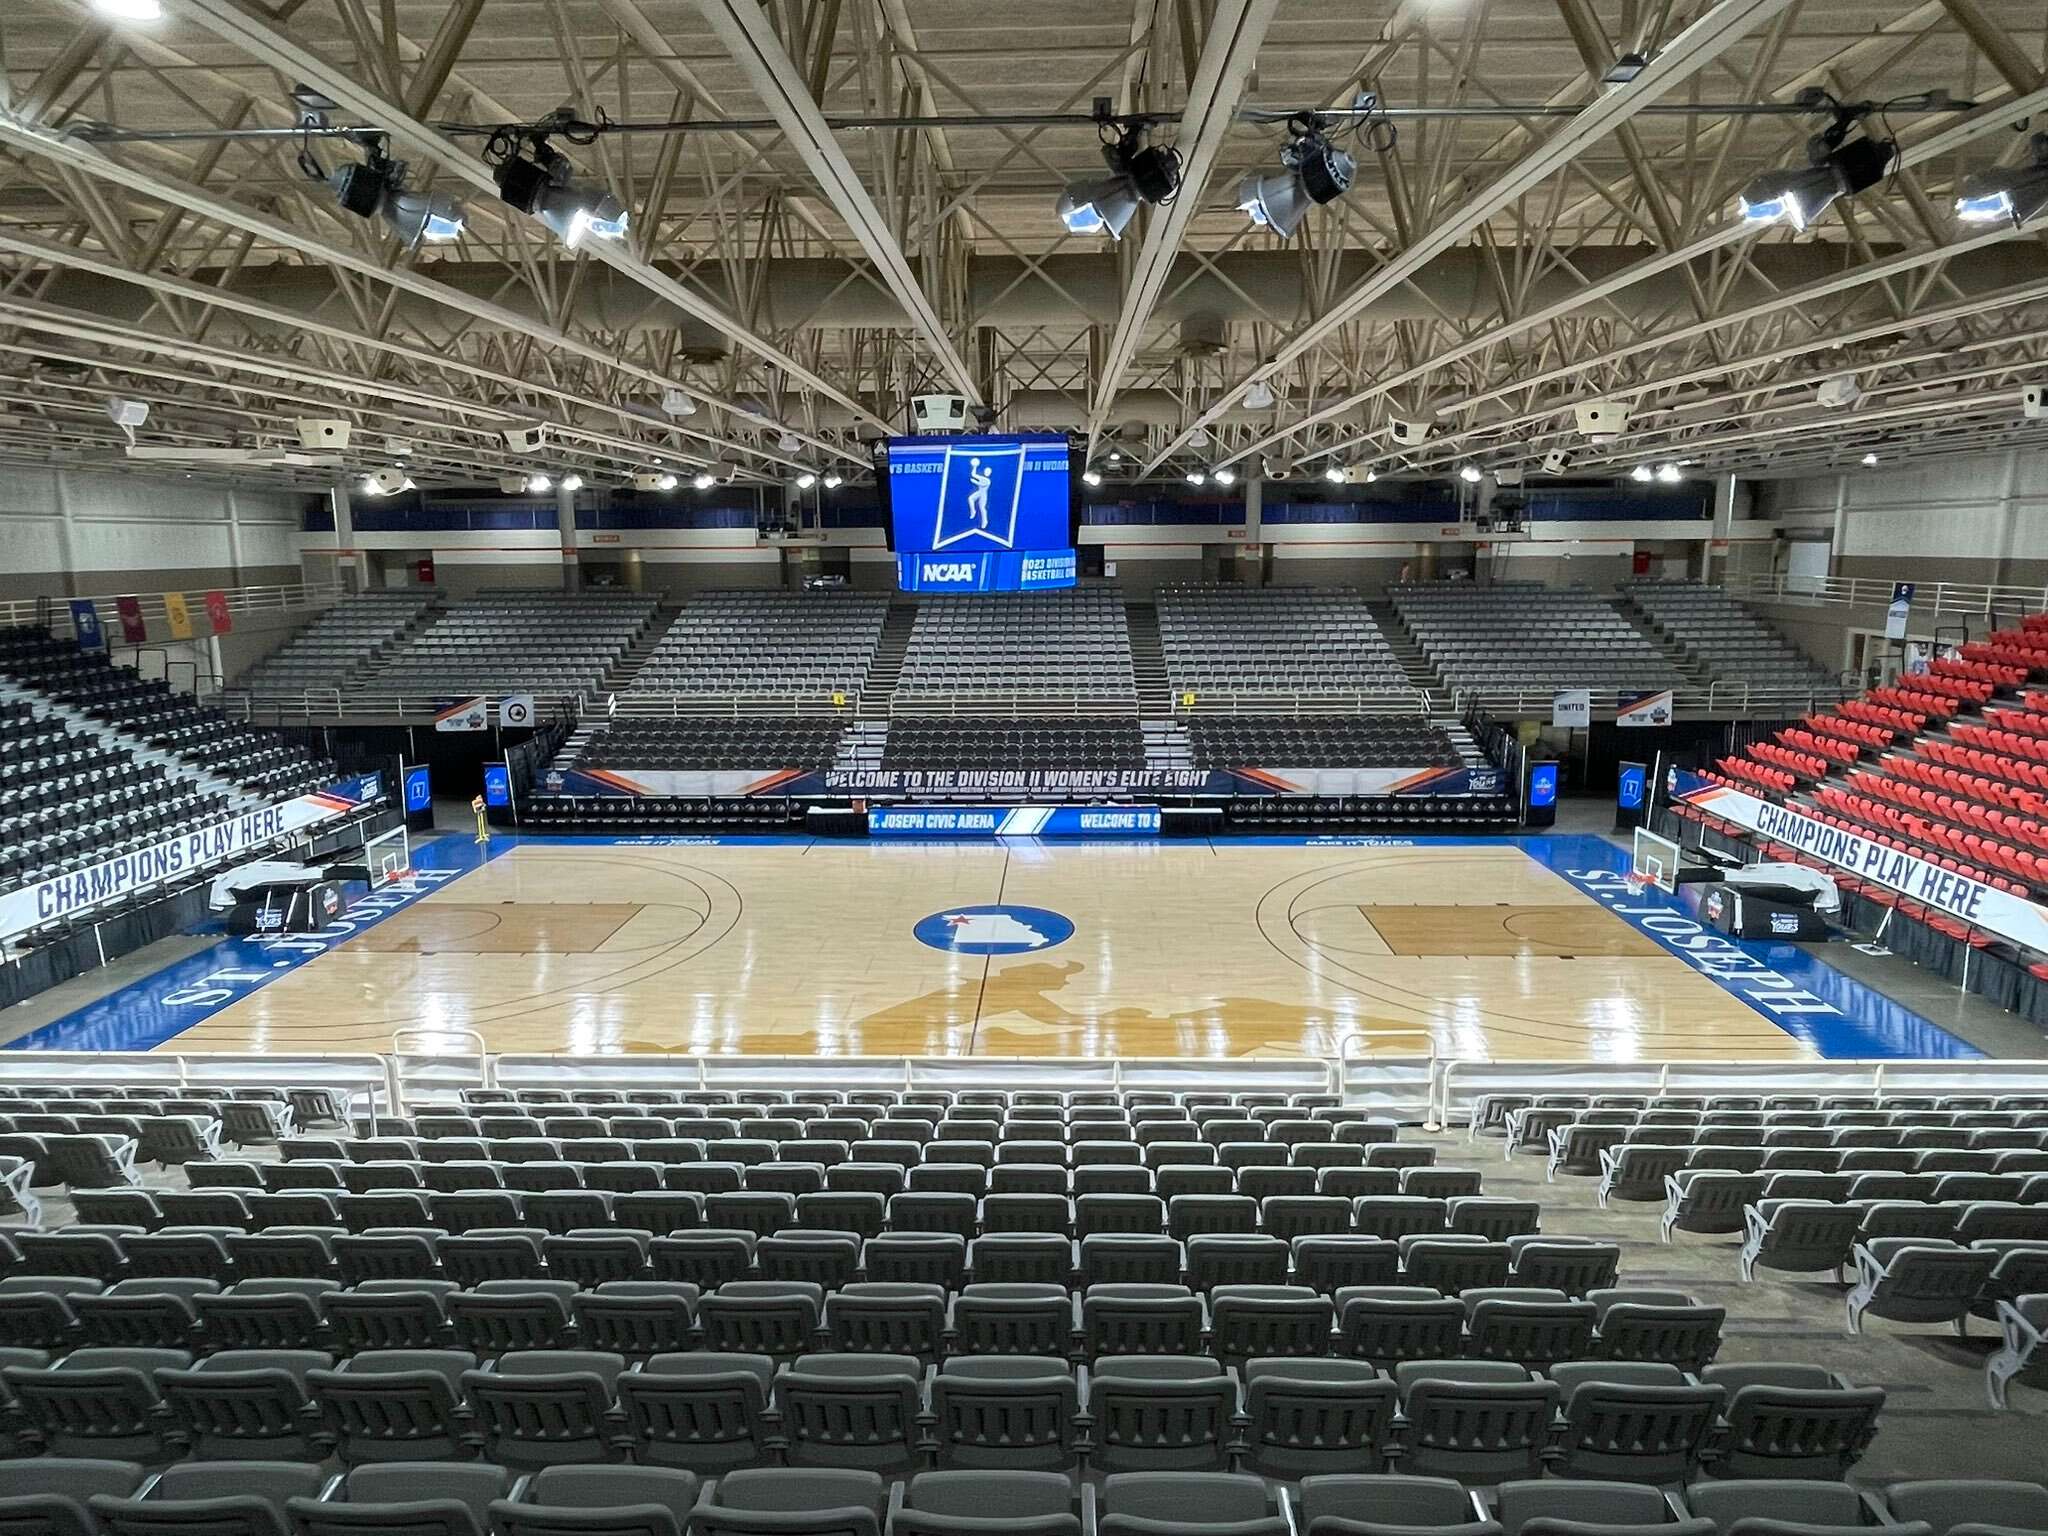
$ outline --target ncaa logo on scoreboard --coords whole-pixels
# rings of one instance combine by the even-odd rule
[[[1057,913],[1029,906],[985,905],[956,908],[929,915],[914,925],[914,937],[929,947],[955,953],[978,956],[1003,956],[1034,952],[1056,946],[1074,935],[1074,923]]]
[[[931,548],[935,552],[972,539],[1005,549],[1013,548],[1027,445],[1021,444],[947,446]]]

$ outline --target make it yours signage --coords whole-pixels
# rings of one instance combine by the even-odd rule
[[[1676,768],[1670,775],[1672,798],[1888,888],[1973,927],[2048,954],[2048,908],[1846,830]]]

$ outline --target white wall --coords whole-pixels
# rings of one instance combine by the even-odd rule
[[[1895,570],[1901,576],[1970,581],[2033,581],[2048,573],[2048,452],[2032,449],[1999,454],[1857,467],[1843,473],[1757,483],[1759,501],[1780,529],[1825,532],[1833,540],[1836,574],[1863,575]]]
[[[95,595],[292,579],[299,563],[301,494],[176,477],[9,467],[0,471],[0,596]]]

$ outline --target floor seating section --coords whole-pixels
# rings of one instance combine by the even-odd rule
[[[1640,580],[1622,584],[1623,599],[1684,654],[1688,662],[1712,680],[1745,682],[1753,687],[1832,690],[1836,677],[1809,659],[1759,615],[1719,587],[1688,580]]]
[[[791,717],[753,717],[717,720],[688,719],[652,720],[622,717],[594,735],[577,760],[577,767],[681,771],[757,771],[767,769],[822,769],[830,766],[838,754],[843,730],[838,721]]]
[[[176,828],[224,816],[230,802],[226,796],[204,792],[172,778],[161,763],[143,762],[98,736],[89,736],[29,702],[0,700],[0,891],[54,876],[167,838]]]
[[[1196,765],[1216,770],[1245,765],[1297,768],[1458,767],[1465,759],[1442,727],[1415,716],[1265,717],[1196,714],[1188,717],[1185,728]]]
[[[268,802],[290,798],[332,783],[337,776],[334,766],[278,732],[248,727],[155,679],[145,679],[132,668],[113,666],[104,653],[81,651],[72,641],[54,639],[41,629],[0,631],[0,676],[23,690],[69,708]]]
[[[275,651],[234,681],[234,687],[266,700],[298,700],[310,690],[345,689],[428,612],[437,595],[429,588],[354,593],[316,616]]]
[[[1136,695],[1125,609],[1120,592],[1105,588],[1079,588],[1065,591],[927,598],[920,600],[895,692],[896,707],[914,706],[917,696],[1040,694],[1065,697],[1079,695],[1098,705],[1120,705],[1135,713]]]
[[[1633,694],[1683,686],[1685,679],[1671,660],[1605,598],[1581,588],[1552,589],[1533,582],[1442,582],[1395,586],[1389,590],[1396,612],[1450,688],[1488,693],[1521,692],[1583,687],[1610,693]]]
[[[118,1089],[44,1084],[0,1098],[0,1154],[30,1165],[29,1188],[66,1190],[75,1223],[10,1231],[0,1252],[0,1520],[84,1508],[87,1531],[638,1531],[1105,1531],[1291,1535],[1290,1513],[1418,1526],[1638,1514],[1657,1489],[1713,1478],[1842,1479],[1870,1443],[1886,1396],[1811,1365],[1718,1363],[1722,1309],[1623,1279],[1620,1243],[1545,1232],[1537,1202],[1486,1195],[1480,1170],[1437,1164],[1435,1147],[1328,1093],[478,1088],[396,1118],[321,1088],[210,1089],[129,1083]],[[1514,1147],[1529,1137],[1534,1101],[1488,1111]],[[144,1185],[138,1158],[181,1168],[183,1184]]]
[[[827,701],[834,692],[857,693],[865,683],[888,611],[888,599],[847,593],[742,590],[695,595],[661,638],[633,680],[632,691],[692,695],[803,695]]]
[[[890,769],[973,769],[1144,768],[1146,760],[1144,737],[1135,718],[967,718],[903,715],[892,719],[884,740],[881,765]]]
[[[1707,776],[2001,889],[2038,898],[2048,894],[2048,691],[2034,691],[2029,684],[2048,675],[2048,615],[2038,615],[1930,663],[1926,672],[1908,675],[1751,742],[1710,769]],[[2013,952],[1958,920],[1792,850],[1764,843],[1771,857],[1813,862],[1850,890],[1908,914],[1961,943]],[[1677,805],[1677,815],[1731,834],[1739,830],[1704,811]],[[2048,977],[2048,957],[2032,955],[2035,974]]]
[[[576,593],[518,590],[483,594],[448,604],[424,628],[412,633],[351,681],[354,694],[436,699],[528,692],[550,700],[596,690],[628,649],[645,634],[656,618],[656,597],[632,592],[595,589]]]
[[[1359,593],[1349,589],[1250,589],[1191,586],[1162,588],[1157,597],[1158,625],[1168,678],[1175,692],[1266,691],[1304,693],[1405,692],[1410,682]]]

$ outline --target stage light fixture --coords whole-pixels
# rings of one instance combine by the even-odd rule
[[[693,477],[692,484],[695,489],[701,492],[708,490],[717,484],[717,477],[706,471],[700,471]]]
[[[1331,463],[1323,472],[1323,478],[1327,481],[1334,484],[1345,484],[1349,477],[1348,469],[1342,464]]]
[[[114,20],[136,22],[145,22],[161,20],[163,14],[160,0],[92,0],[92,8],[101,15]]]
[[[1458,474],[1460,479],[1468,484],[1478,484],[1482,478],[1482,472],[1477,465],[1466,463],[1460,467]]]
[[[1612,86],[1619,86],[1631,83],[1648,68],[1648,58],[1640,52],[1628,52],[1619,56],[1603,74],[1601,83]]]
[[[814,487],[818,481],[817,475],[813,472],[805,471],[797,476],[795,483],[799,490],[808,490]]]
[[[1197,469],[1186,472],[1185,477],[1188,484],[1199,487],[1205,485],[1208,477],[1204,471]]]
[[[1106,453],[1106,462],[1113,464],[1117,464],[1121,462],[1123,457],[1119,451],[1113,448]]]
[[[392,495],[416,488],[415,483],[402,467],[377,470],[365,476],[359,487],[365,496],[380,497]]]
[[[1082,477],[1084,484],[1090,487],[1099,487],[1103,482],[1103,477],[1099,471],[1091,468],[1084,471]]]
[[[833,490],[839,488],[843,483],[843,477],[837,470],[829,470],[822,476],[822,485],[827,490]]]
[[[1212,476],[1217,484],[1227,487],[1233,485],[1237,478],[1235,471],[1227,467],[1220,467],[1212,471]]]
[[[1369,484],[1375,482],[1378,478],[1376,470],[1367,470],[1363,477],[1364,481]]]
[[[545,494],[553,489],[553,483],[550,477],[540,472],[529,476],[524,487],[531,494]]]
[[[1966,178],[1954,203],[1958,218],[1966,222],[1979,223],[2010,221],[2016,229],[2048,210],[2048,132],[2034,133],[2029,142],[2030,162],[2024,166],[1993,168]]]
[[[1682,473],[1677,465],[1672,463],[1665,463],[1658,466],[1655,472],[1656,479],[1659,483],[1668,484],[1676,484],[1681,482],[1683,478]]]
[[[678,478],[674,473],[663,472],[656,477],[655,485],[657,490],[664,492],[674,491],[678,485]]]
[[[462,205],[446,193],[408,190],[408,163],[391,158],[381,135],[371,135],[360,139],[366,158],[326,171],[310,148],[310,140],[300,148],[296,162],[308,179],[326,184],[340,209],[362,219],[382,219],[405,249],[416,249],[421,243],[436,244],[454,241],[463,234],[465,217]],[[310,126],[323,120],[317,112],[310,112],[304,122]]]
[[[1105,178],[1080,179],[1068,184],[1055,207],[1068,232],[1079,234],[1106,233],[1119,240],[1142,202],[1161,206],[1171,202],[1180,188],[1181,157],[1175,148],[1147,144],[1144,124],[1127,128],[1102,144],[1102,154],[1110,174]],[[1110,126],[1103,120],[1105,134]]]
[[[561,489],[567,492],[573,493],[581,490],[585,484],[584,478],[579,474],[572,472],[561,481]]]
[[[1647,483],[1652,481],[1654,477],[1654,472],[1648,464],[1637,464],[1630,472],[1630,478],[1639,483]]]
[[[1330,203],[1349,190],[1356,172],[1355,158],[1330,142],[1322,118],[1305,112],[1288,121],[1289,139],[1280,151],[1281,172],[1249,173],[1239,183],[1237,205],[1258,227],[1270,228],[1283,239],[1291,237],[1312,207]]]
[[[1875,467],[1880,463],[1879,456],[1875,451],[1867,451],[1861,457],[1861,463],[1867,467]]]
[[[1874,139],[1863,133],[1850,140],[1848,131],[1871,110],[1868,104],[1835,107],[1834,122],[1807,141],[1808,166],[1769,170],[1751,180],[1738,197],[1738,208],[1744,221],[1761,224],[1782,220],[1801,232],[1808,228],[1838,197],[1857,194],[1881,182],[1896,158],[1896,143],[1888,139]]]
[[[538,217],[573,250],[586,238],[622,239],[628,229],[629,215],[623,204],[596,180],[579,176],[571,162],[548,142],[547,133],[509,130],[492,137],[484,156],[491,163],[501,199],[518,211]]]

